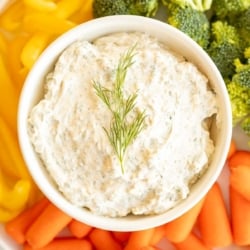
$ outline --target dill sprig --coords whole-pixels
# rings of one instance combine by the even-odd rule
[[[114,82],[113,89],[109,89],[103,86],[98,82],[94,81],[93,85],[97,95],[104,103],[111,112],[112,114],[112,118],[109,129],[103,128],[117,156],[123,173],[124,173],[124,160],[126,151],[128,147],[132,142],[136,138],[143,128],[146,115],[145,116],[145,111],[141,112],[135,109],[135,105],[137,96],[137,93],[131,94],[126,98],[124,97],[123,88],[128,69],[133,63],[134,51],[135,46],[133,46],[123,55],[120,58],[116,72],[115,80]],[[131,116],[128,122],[128,114],[132,111],[134,111],[133,118]]]

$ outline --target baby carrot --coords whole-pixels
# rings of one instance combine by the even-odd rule
[[[232,138],[229,149],[227,156],[227,160],[228,159],[236,152],[236,144],[234,140]]]
[[[34,222],[29,228],[27,232],[26,233],[26,239],[29,244],[30,245],[34,248],[39,248],[43,247],[53,240],[56,235],[71,221],[71,217],[70,217],[55,206],[51,203],[50,203],[41,214]]]
[[[109,231],[104,230],[96,228],[95,228],[90,232],[89,236],[90,240],[95,248],[97,250],[121,250],[122,248],[120,244],[113,238],[111,232]]]
[[[45,246],[40,248],[32,248],[30,245],[26,244],[24,246],[23,250],[92,250],[92,246],[90,242],[86,240],[82,239],[77,239],[65,238],[63,239],[55,239]]]
[[[10,221],[5,224],[5,229],[6,231],[17,243],[22,244],[25,242],[25,233],[29,227],[32,223],[39,215],[45,208],[48,204],[48,200],[46,198],[42,198],[42,199],[32,206],[24,211],[16,217]]]
[[[122,243],[126,242],[129,238],[131,233],[129,232],[121,232],[113,231],[112,233],[114,237],[118,242]]]
[[[88,234],[92,229],[92,227],[84,223],[78,221],[74,219],[68,224],[68,227],[73,236],[75,236],[77,238],[82,238],[88,235]]]
[[[250,245],[250,201],[247,200],[242,197],[234,188],[230,187],[230,197],[231,217],[232,227],[234,243],[237,245],[241,246],[246,245]]]
[[[232,167],[237,167],[239,165],[246,165],[250,166],[250,153],[249,151],[239,150],[235,152],[230,158],[228,162],[228,166],[231,168]]]
[[[246,199],[250,200],[250,165],[238,165],[237,167],[233,167],[229,170],[231,170],[230,179],[230,185],[237,191]]]
[[[210,247],[224,247],[230,245],[232,242],[232,234],[230,226],[230,223],[222,193],[218,183],[215,183],[210,190],[206,196],[204,203],[199,215],[198,219],[198,223],[202,238],[205,244]]]
[[[150,245],[154,246],[155,245],[158,243],[164,238],[165,234],[165,226],[163,225],[161,226],[159,226],[155,228],[153,235],[150,241]]]
[[[160,249],[154,246],[148,246],[140,248],[140,250],[160,250]]]
[[[135,250],[139,249],[143,247],[149,246],[151,240],[155,230],[156,229],[152,228],[150,229],[137,231],[131,232],[131,234],[128,240],[127,244],[124,249],[125,250]]]
[[[178,250],[189,250],[187,249],[194,250],[208,250],[210,249],[206,247],[199,238],[192,233],[188,235],[188,236],[184,241],[177,243],[174,244],[177,249]]]
[[[166,224],[165,225],[165,235],[169,241],[174,242],[180,242],[182,241],[189,235],[193,228],[196,222],[196,220],[204,202],[204,198],[201,200],[193,207],[184,214],[176,219]]]

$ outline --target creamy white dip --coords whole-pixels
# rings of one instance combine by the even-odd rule
[[[130,213],[135,214],[149,214],[162,213],[176,205],[179,201],[187,197],[191,187],[204,172],[214,151],[214,146],[210,136],[207,119],[218,112],[216,95],[209,89],[208,80],[192,63],[188,62],[181,56],[168,49],[168,47],[146,34],[133,32],[134,33],[117,33],[102,37],[91,43],[87,41],[78,41],[69,46],[60,56],[53,70],[46,78],[44,98],[34,107],[29,116],[29,134],[33,144],[58,188],[69,201],[78,206],[87,208],[97,214],[113,217],[124,216]],[[109,128],[112,117],[110,112],[102,101],[97,95],[93,87],[93,80],[99,81],[102,85],[112,89],[114,78],[119,59],[136,42],[136,46],[133,66],[129,67],[124,86],[124,95],[130,95],[137,91],[136,108],[146,112],[145,127],[128,148],[125,159],[125,173],[122,173],[120,164],[103,128]]]

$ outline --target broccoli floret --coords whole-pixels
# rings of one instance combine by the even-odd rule
[[[230,81],[227,85],[226,84],[229,95],[231,103],[233,120],[233,124],[235,125],[239,123],[242,126],[243,130],[249,131],[250,106],[250,52],[250,48],[246,49],[244,54],[247,61],[246,63],[242,63],[239,59],[235,59],[234,64],[236,69],[236,73],[233,76],[231,82]]]
[[[170,2],[167,6],[168,11],[167,18],[167,22],[171,25],[177,28],[185,33],[189,36],[195,41],[202,47],[206,49],[209,43],[210,35],[210,24],[205,14],[202,12],[194,9],[189,6],[182,7],[179,5],[171,3]]]
[[[212,6],[212,10],[213,10],[218,19],[224,19],[227,17],[231,18],[231,17],[236,15],[244,11],[250,7],[250,1],[248,0],[213,0]]]
[[[246,47],[250,46],[250,6],[248,9],[241,13],[235,18],[234,19],[231,24],[234,25],[237,29],[242,40],[242,42],[244,42]]]
[[[235,72],[234,63],[233,63],[236,58],[242,59],[244,47],[243,48],[242,43],[236,28],[230,25],[227,22],[217,21],[211,24],[211,42],[207,51],[210,56],[213,60],[217,66],[223,77],[225,79],[229,78],[230,79]]]
[[[212,0],[162,0],[162,1],[164,5],[168,5],[169,2],[171,2],[180,6],[183,8],[187,7],[191,7],[192,9],[197,10],[202,12],[210,9],[212,4]]]
[[[156,13],[158,9],[158,0],[130,0],[129,9],[130,14],[137,15],[147,16],[150,17],[155,16]]]
[[[241,127],[245,133],[249,136],[250,136],[250,117],[247,117],[242,121],[241,126]]]
[[[158,0],[115,0],[117,1],[109,0],[94,0],[93,3],[93,13],[94,17],[99,17],[112,15],[127,14],[137,15],[148,16],[150,17],[155,15],[158,9]]]
[[[127,4],[125,1],[121,0],[115,0],[117,1],[109,0],[94,0],[93,3],[93,13],[94,17],[100,17],[112,15],[127,14],[129,13],[128,9]]]

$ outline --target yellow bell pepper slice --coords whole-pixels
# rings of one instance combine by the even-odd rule
[[[29,174],[21,154],[18,143],[17,136],[9,127],[3,118],[0,115],[0,139],[1,143],[4,147],[6,153],[9,157],[9,162],[10,162],[9,166],[10,168],[14,168],[20,178],[25,179],[31,180],[31,178]]]
[[[17,113],[18,97],[17,92],[12,82],[8,71],[2,54],[0,54],[0,74],[1,78],[0,85],[0,114],[5,117],[5,118],[7,122],[11,127],[14,131],[16,128],[16,119]]]
[[[0,31],[0,53],[4,56],[6,56],[7,50],[7,44],[6,39],[2,33]]]
[[[39,11],[51,11],[55,10],[57,6],[55,2],[50,0],[23,0],[25,4],[26,6],[27,4],[27,6]]]
[[[16,182],[12,188],[8,187],[4,181],[4,177],[0,175],[0,205],[1,207],[11,211],[20,211],[25,208],[26,205],[29,198],[31,187],[31,182],[27,180],[21,179]]]
[[[87,0],[82,3],[82,6],[79,11],[78,11],[72,15],[69,19],[74,22],[77,23],[82,23],[90,20],[93,19],[93,13],[92,8],[93,0]]]
[[[24,46],[21,52],[20,58],[22,63],[27,69],[31,69],[33,65],[38,58],[39,56],[48,44],[50,39],[50,35],[43,32],[38,32],[33,34]]]
[[[82,0],[62,0],[57,3],[57,9],[50,14],[54,15],[59,18],[66,19],[76,12],[76,11],[80,10],[81,6],[84,4]]]
[[[22,19],[24,15],[25,9],[24,5],[22,1],[16,1],[8,7],[0,16],[0,26],[8,31],[12,31],[17,30],[20,26]]]
[[[10,211],[0,207],[0,222],[4,223],[9,221],[17,216],[20,212],[21,211]]]
[[[49,14],[43,13],[32,13],[34,14],[29,14],[24,17],[22,26],[24,31],[32,33],[40,31],[43,32],[55,35],[59,35],[76,26],[76,24],[71,21],[65,20],[61,18],[56,17]]]
[[[14,165],[13,159],[10,159],[10,156],[8,151],[5,147],[5,143],[1,140],[0,141],[0,170],[4,176],[5,175],[8,176],[8,179],[16,180],[16,179],[20,178],[19,173],[16,169]]]
[[[23,65],[21,61],[20,55],[23,48],[29,38],[29,36],[25,35],[17,35],[9,42],[7,48],[8,48],[8,52],[7,63],[10,74],[11,77],[15,86],[17,86],[17,89],[20,91],[23,85],[27,72],[24,70]]]

